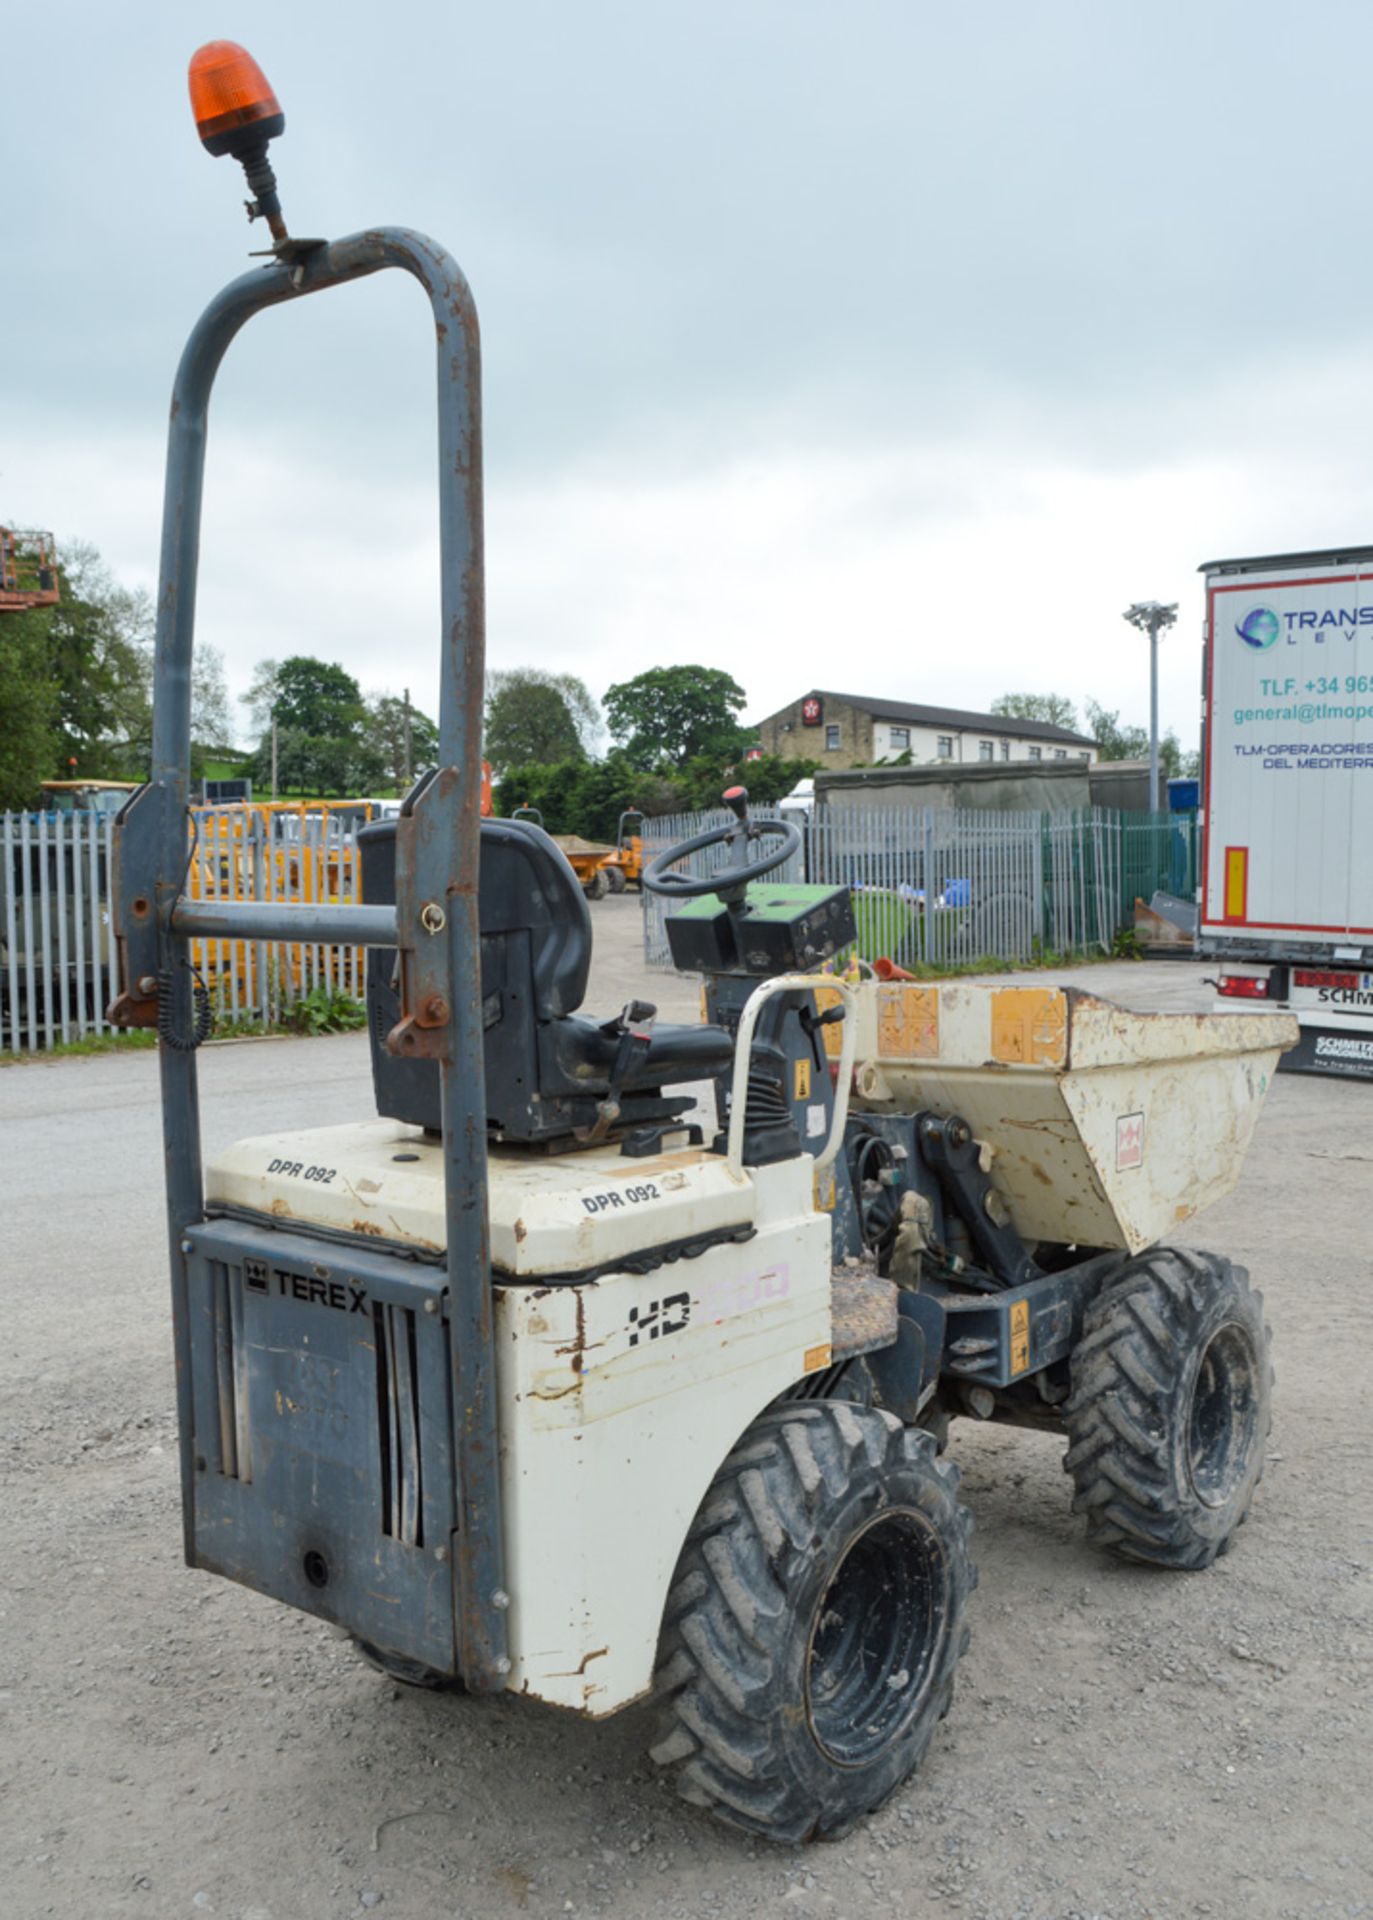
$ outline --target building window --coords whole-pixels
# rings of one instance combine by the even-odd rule
[[[1059,749],[1054,750],[1053,757],[1055,761],[1066,761],[1067,757],[1066,750]]]
[[[1028,750],[1028,758],[1032,761],[1041,761],[1043,757],[1042,749],[1037,746],[1030,746]]]
[[[942,759],[953,759],[954,742],[952,736],[937,736],[937,758]]]
[[[893,750],[910,749],[910,728],[898,726],[889,726],[889,737],[890,745]]]
[[[979,741],[979,761],[990,762],[994,757],[994,745],[992,741],[983,739]]]
[[[825,743],[827,751],[837,751],[840,747],[840,726],[834,723],[826,725],[826,736]]]
[[[1011,749],[1009,741],[1002,741],[1000,748],[1000,757],[1003,762],[1009,761],[1011,757]]]

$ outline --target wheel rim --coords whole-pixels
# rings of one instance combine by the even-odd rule
[[[1233,1324],[1218,1329],[1206,1346],[1193,1383],[1188,1425],[1188,1463],[1191,1482],[1199,1498],[1210,1507],[1223,1507],[1243,1478],[1253,1446],[1257,1417],[1257,1381],[1255,1357],[1245,1330]]]
[[[843,1766],[861,1766],[883,1751],[913,1720],[925,1698],[946,1631],[949,1607],[949,1575],[942,1544],[926,1517],[913,1510],[892,1510],[875,1517],[851,1541],[817,1605],[811,1628],[806,1670],[806,1710],[812,1734],[828,1757]]]

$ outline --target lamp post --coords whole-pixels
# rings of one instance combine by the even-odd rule
[[[1133,603],[1122,616],[1136,628],[1149,634],[1150,642],[1150,791],[1152,809],[1157,813],[1163,810],[1160,786],[1158,710],[1158,640],[1160,631],[1174,625],[1177,615],[1177,603],[1163,604],[1155,601]]]

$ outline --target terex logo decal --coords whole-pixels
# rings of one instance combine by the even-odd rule
[[[1253,609],[1236,624],[1236,632],[1246,645],[1255,650],[1263,651],[1269,648],[1277,641],[1280,631],[1280,623],[1276,614],[1269,608],[1261,606]]]
[[[247,1290],[260,1294],[276,1293],[302,1303],[323,1306],[342,1313],[362,1313],[366,1311],[366,1294],[364,1289],[353,1281],[338,1282],[319,1274],[308,1275],[270,1266],[265,1261],[250,1257],[244,1261],[244,1279]]]

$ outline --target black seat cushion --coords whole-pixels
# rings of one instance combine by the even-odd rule
[[[641,1063],[626,1076],[623,1085],[628,1091],[700,1079],[712,1079],[729,1070],[733,1055],[733,1038],[722,1027],[661,1024],[653,1027],[649,1049]],[[556,1039],[559,1061],[572,1076],[589,1075],[599,1084],[607,1083],[619,1045],[619,1038],[589,1018],[575,1016],[556,1024]]]

